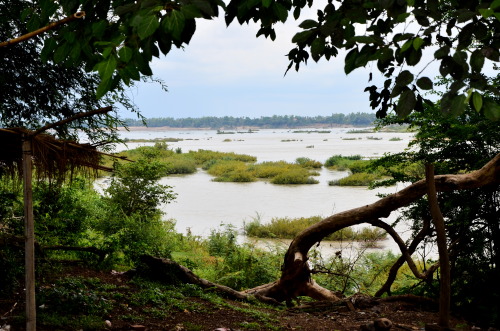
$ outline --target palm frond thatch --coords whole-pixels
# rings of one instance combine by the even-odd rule
[[[22,128],[0,128],[0,173],[5,173],[9,174],[22,173],[22,157],[23,159],[22,144],[25,139],[32,139],[32,158],[33,164],[36,170],[37,177],[41,178],[58,179],[62,179],[66,173],[71,172],[72,173],[77,170],[92,171],[96,172],[97,170],[112,171],[112,169],[101,165],[100,161],[102,153],[98,151],[96,147],[89,144],[82,144],[71,141],[58,140],[50,134],[42,133],[36,135],[32,135],[32,131]]]

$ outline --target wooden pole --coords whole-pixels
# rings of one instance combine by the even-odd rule
[[[26,331],[32,331],[36,330],[36,314],[35,291],[35,267],[34,244],[34,222],[33,211],[32,188],[32,138],[29,136],[24,136],[22,147],[23,157],[23,175],[24,197],[25,240],[25,281],[26,313]]]

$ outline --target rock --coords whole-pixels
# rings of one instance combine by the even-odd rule
[[[389,319],[385,318],[378,318],[371,322],[360,326],[360,330],[363,331],[386,331],[391,329],[392,325],[392,323]]]
[[[112,325],[111,321],[107,320],[105,320],[105,323],[107,327],[111,328],[112,326]]]
[[[391,328],[393,323],[388,319],[386,318],[378,318],[373,321],[374,325],[376,331],[381,331],[390,330]]]

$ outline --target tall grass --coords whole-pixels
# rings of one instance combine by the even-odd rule
[[[368,173],[355,173],[343,178],[342,178],[338,180],[329,181],[329,185],[332,186],[368,186],[370,185],[376,180],[381,177],[374,174]]]
[[[310,176],[320,175],[318,173],[310,170],[296,163],[289,163],[284,161],[270,162],[264,162],[260,164],[249,164],[242,161],[222,159],[224,160],[209,160],[202,166],[209,174],[215,177],[214,181],[233,182],[247,182],[254,181],[258,179],[267,179],[274,184],[314,184],[318,182]],[[312,163],[317,162],[311,160]]]
[[[290,218],[273,218],[269,224],[262,224],[259,218],[245,224],[244,229],[246,235],[252,237],[265,238],[293,239],[301,232],[312,225],[320,222],[323,218],[319,216],[312,217]],[[377,228],[364,228],[357,231],[350,227],[348,227],[334,233],[326,237],[325,240],[337,241],[341,240],[356,241],[360,241],[379,240],[385,238],[385,232]]]

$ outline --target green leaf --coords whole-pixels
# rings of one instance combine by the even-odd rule
[[[399,118],[404,118],[409,115],[414,108],[416,104],[416,99],[415,95],[413,91],[407,88],[401,95],[398,101],[396,108],[396,112]]]
[[[404,86],[408,85],[413,82],[414,76],[410,71],[406,70],[405,70],[401,72],[396,79],[396,84],[399,85],[404,85]]]
[[[92,24],[92,34],[96,37],[100,39],[103,35],[107,26],[108,26],[108,22],[104,20],[100,21],[99,21]]]
[[[494,14],[494,11],[491,9],[490,8],[486,9],[483,8],[478,10],[479,12],[483,17],[483,18],[487,19],[488,18]]]
[[[402,53],[409,49],[413,44],[413,40],[407,40],[403,45],[401,48],[400,52]]]
[[[473,92],[472,97],[473,104],[476,111],[479,112],[480,112],[483,104],[483,102],[481,94],[477,92]]]
[[[356,57],[357,58],[359,53],[357,48],[354,48],[346,55],[345,60],[344,70],[346,74],[348,74],[353,71],[356,67],[355,65],[356,61]]]
[[[194,5],[190,4],[189,5],[185,5],[181,7],[181,11],[183,14],[185,19],[198,18],[202,17],[203,16],[199,8]]]
[[[132,57],[132,49],[126,46],[123,46],[118,52],[118,54],[120,58],[123,62],[129,62]]]
[[[486,99],[483,104],[484,114],[487,119],[494,121],[500,120],[500,105],[492,100]]]
[[[448,46],[443,46],[434,53],[434,57],[437,59],[440,59],[444,57],[449,55],[450,51],[450,47]]]
[[[423,45],[424,41],[422,38],[418,37],[413,40],[413,46],[415,50],[419,50],[422,45]]]
[[[288,16],[288,12],[287,8],[280,3],[274,3],[272,6],[273,11],[277,16],[282,23],[286,22]]]
[[[98,86],[96,92],[96,98],[99,99],[101,98],[110,90],[112,83],[111,79],[106,79],[108,80],[102,80]]]
[[[101,62],[96,65],[99,75],[103,81],[106,80],[110,80],[117,66],[117,61],[114,55],[111,55],[103,61]]]
[[[60,63],[64,61],[68,55],[71,50],[71,44],[67,43],[64,43],[56,49],[54,53],[54,59],[53,57],[54,63]]]
[[[482,54],[481,50],[474,50],[476,51],[472,52],[470,60],[470,64],[472,71],[477,73],[481,72],[482,69],[484,64],[485,59],[483,54]]]
[[[164,19],[165,21],[166,27],[168,31],[172,34],[173,38],[178,39],[176,40],[181,40],[182,31],[183,31],[185,24],[185,19],[183,14],[179,11],[174,10]]]
[[[310,19],[306,19],[308,20],[304,20],[299,26],[300,28],[305,29],[310,29],[314,28],[318,26],[318,22],[315,22],[317,21]]]
[[[134,65],[130,64],[120,70],[120,74],[125,77],[138,81],[140,78],[140,74],[138,70]]]
[[[81,52],[81,48],[80,43],[73,43],[70,51],[69,56],[72,61],[76,62],[79,60]]]
[[[376,43],[376,41],[373,37],[369,36],[354,36],[347,42],[353,42],[369,44],[372,43]]]
[[[312,42],[311,47],[311,55],[314,61],[318,61],[324,53],[325,47],[325,40],[321,38],[317,38]]]
[[[296,34],[294,36],[292,39],[292,43],[298,43],[296,44],[302,43],[306,43],[309,38],[315,32],[312,30],[305,30],[307,31],[303,31]]]
[[[416,83],[418,87],[424,90],[431,90],[433,87],[433,83],[431,79],[427,77],[422,77],[418,79]]]
[[[262,0],[262,4],[264,8],[269,8],[271,5],[273,0]]]
[[[452,100],[451,106],[450,113],[453,116],[457,116],[463,113],[467,104],[466,101],[466,96],[462,94],[459,95],[454,97]]]
[[[137,17],[137,21],[135,23],[137,27],[137,32],[139,36],[141,39],[145,39],[153,34],[158,28],[160,24],[159,25],[158,17],[154,14],[145,17],[143,16],[135,16]]]
[[[42,60],[45,61],[47,61],[48,57],[54,50],[57,46],[57,44],[56,40],[52,38],[49,38],[44,41],[44,43],[43,48],[40,55]]]

